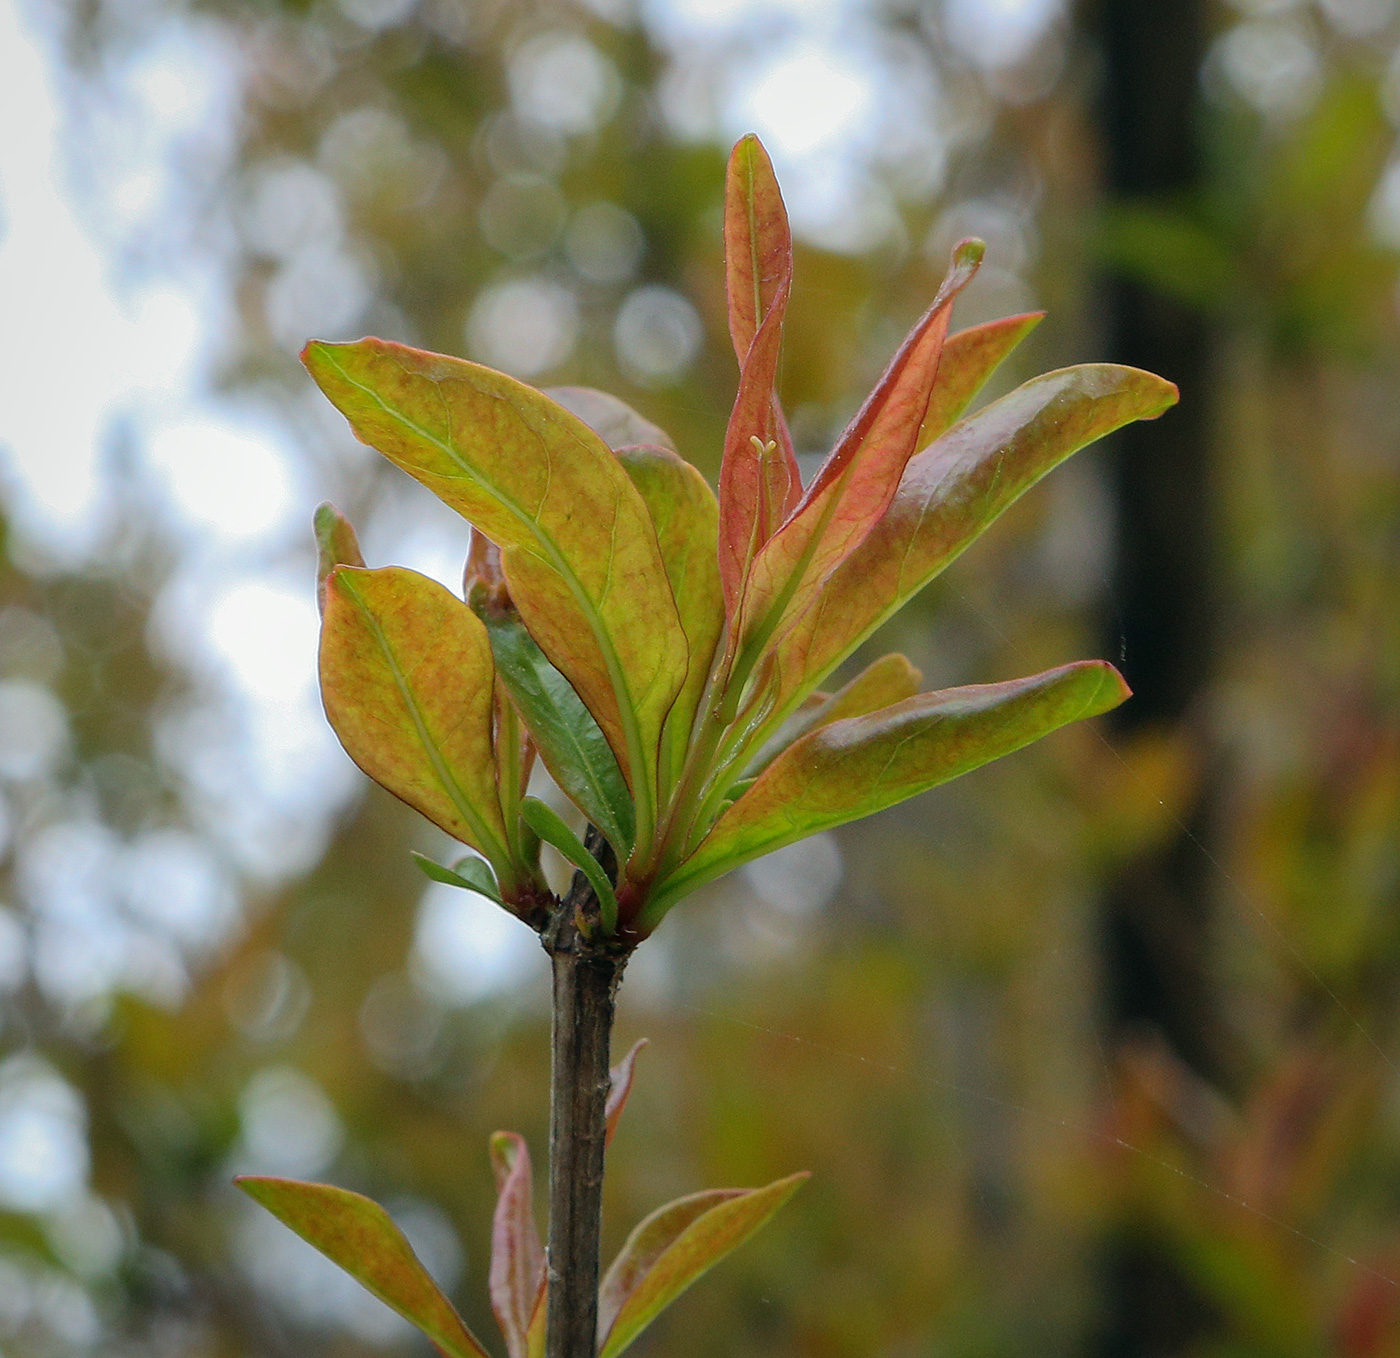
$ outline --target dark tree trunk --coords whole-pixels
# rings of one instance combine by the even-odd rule
[[[1181,404],[1158,421],[1132,425],[1115,436],[1109,456],[1117,523],[1109,644],[1136,696],[1115,715],[1119,738],[1192,724],[1211,670],[1216,621],[1212,584],[1214,554],[1209,449],[1211,333],[1204,317],[1127,279],[1105,280],[1107,358],[1163,374],[1181,386]],[[1188,828],[1126,866],[1108,888],[1103,922],[1104,1020],[1112,1043],[1147,1030],[1161,1036],[1178,1056],[1210,1079],[1224,1075],[1209,966],[1210,906],[1209,859],[1189,837],[1207,835],[1209,791],[1203,785],[1185,818]],[[1200,70],[1207,40],[1206,0],[1184,0],[1164,8],[1157,0],[1098,0],[1090,12],[1104,64],[1100,120],[1107,199],[1181,203],[1200,187],[1202,170],[1198,131]],[[1102,1358],[1133,1358],[1179,1351],[1209,1323],[1200,1301],[1162,1256],[1149,1247],[1125,1243],[1110,1251],[1103,1278],[1110,1314],[1098,1348]]]

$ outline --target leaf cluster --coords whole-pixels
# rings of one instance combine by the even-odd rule
[[[486,860],[494,882],[477,866],[444,870],[543,930],[554,904],[537,857],[541,839],[551,843],[587,878],[596,907],[583,927],[628,949],[650,933],[674,904],[706,881],[775,848],[882,809],[1021,747],[1058,726],[1114,707],[1128,692],[1112,666],[1088,660],[1009,682],[920,694],[920,675],[901,657],[883,657],[835,695],[821,683],[1022,493],[1075,450],[1131,420],[1154,417],[1176,399],[1173,385],[1141,370],[1096,363],[1045,374],[968,417],[971,400],[1040,317],[1014,316],[949,335],[952,306],[982,262],[981,242],[960,242],[941,287],[812,481],[805,488],[776,387],[783,325],[792,283],[792,238],[771,163],[755,137],[735,147],[726,180],[725,243],[731,338],[741,371],[716,495],[657,427],[608,394],[573,387],[544,393],[477,364],[374,339],[306,347],[307,369],[360,437],[466,517],[475,531],[462,598],[411,570],[364,567],[349,524],[328,506],[321,510],[322,687],[328,716],[349,753],[367,773]],[[526,794],[536,757],[612,851],[614,875],[551,808]]]

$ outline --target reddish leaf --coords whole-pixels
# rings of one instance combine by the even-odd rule
[[[791,516],[758,552],[744,587],[739,640],[751,662],[784,625],[809,604],[831,571],[859,545],[893,500],[927,412],[954,300],[978,269],[984,249],[980,241],[964,241],[955,249],[953,263],[930,309],[907,337],[877,387],[854,418]]]
[[[725,192],[724,237],[729,326],[735,354],[742,368],[760,325],[791,282],[793,260],[791,235],[785,207],[769,157],[756,135],[748,134],[733,147],[728,163]]]
[[[1044,313],[1037,312],[998,319],[949,335],[945,341],[937,377],[915,447],[921,451],[952,426],[1004,360],[1043,319]]]
[[[479,365],[369,338],[347,345],[309,344],[303,360],[324,392],[350,420],[357,435],[426,485],[500,546],[512,598],[540,648],[580,694],[616,752],[636,802],[638,844],[649,843],[656,821],[656,764],[662,725],[686,670],[687,648],[646,506],[607,445],[584,422],[530,387]]]
[[[946,566],[1028,488],[1074,452],[1132,420],[1154,418],[1176,401],[1176,387],[1153,374],[1114,365],[1083,365],[1037,377],[956,426],[909,462],[894,500],[876,527],[831,577],[814,603],[778,643],[776,654],[778,700],[768,724],[772,730],[848,654]]]
[[[600,1290],[599,1309],[600,1358],[616,1358],[664,1308],[713,1265],[752,1236],[782,1206],[808,1176],[804,1171],[754,1190],[710,1190],[677,1200],[653,1213],[634,1229],[605,1277]]]
[[[448,1358],[488,1358],[487,1352],[466,1326],[416,1256],[409,1243],[382,1207],[366,1197],[334,1186],[263,1177],[240,1177],[234,1181],[242,1190],[363,1285],[370,1292],[420,1329]]]
[[[635,1074],[636,1059],[640,1052],[648,1043],[647,1038],[641,1038],[631,1048],[621,1062],[610,1070],[610,1083],[606,1106],[606,1142],[610,1143],[630,1094]]]
[[[713,492],[697,469],[673,452],[654,446],[621,447],[616,454],[647,505],[655,528],[663,562],[690,653],[685,678],[665,721],[660,762],[662,788],[669,790],[678,776],[724,622],[724,605],[717,558],[718,509]]]
[[[437,582],[402,567],[369,570],[340,566],[327,579],[319,665],[326,714],[349,755],[369,776],[459,840],[474,847],[492,861],[505,894],[520,875],[512,864],[498,800],[492,733],[494,666],[485,627],[468,607]]]
[[[332,504],[324,503],[315,510],[314,527],[318,550],[318,581],[317,598],[319,611],[324,615],[326,581],[335,567],[341,564],[362,567],[365,563],[361,554],[355,532],[349,521]]]
[[[823,725],[786,749],[721,816],[697,852],[656,895],[640,921],[644,931],[654,927],[671,903],[722,872],[813,834],[884,809],[1014,751],[1065,724],[1109,710],[1123,701],[1129,692],[1120,675],[1105,661],[1081,661],[1023,679],[918,695],[876,712]]]
[[[752,133],[738,142],[731,153],[726,182],[725,219],[726,276],[731,336],[742,374],[727,433],[720,482],[720,568],[728,616],[736,616],[743,577],[753,556],[790,514],[801,496],[800,473],[775,388],[782,335],[782,324],[792,281],[792,247],[785,207],[767,153]]]
[[[532,1168],[528,1149],[522,1137],[511,1132],[497,1132],[491,1138],[490,1153],[497,1186],[498,1198],[493,1220],[489,1288],[494,1313],[506,1341],[509,1358],[528,1358],[530,1325],[546,1287],[545,1257],[532,1207]]]

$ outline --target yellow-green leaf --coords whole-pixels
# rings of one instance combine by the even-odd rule
[[[420,1329],[448,1358],[488,1358],[487,1351],[470,1331],[418,1259],[405,1237],[382,1207],[362,1195],[328,1185],[252,1176],[235,1179],[238,1186],[296,1233],[361,1283],[366,1289]]]
[[[643,931],[652,928],[672,902],[718,874],[815,833],[877,812],[1012,752],[1067,723],[1108,711],[1130,694],[1118,672],[1105,661],[1081,661],[1023,679],[922,694],[875,712],[822,725],[783,751],[745,793],[723,813],[700,848],[661,890],[641,919]]]
[[[491,859],[505,891],[514,879],[497,794],[492,738],[493,659],[485,628],[469,608],[440,584],[409,569],[392,567],[370,570],[340,566],[328,577],[319,660],[322,694],[328,718],[348,753],[365,773],[452,835]]]
[[[352,344],[311,343],[303,354],[308,370],[362,439],[426,485],[500,547],[511,596],[533,637],[593,713],[617,755],[636,800],[639,841],[649,841],[655,825],[657,761],[662,724],[686,672],[687,649],[646,505],[608,447],[584,422],[531,387],[480,365],[368,338]]]
[[[672,786],[683,762],[696,712],[724,624],[724,602],[718,563],[718,506],[712,491],[697,469],[676,454],[656,445],[620,448],[618,458],[647,505],[655,527],[664,566],[689,649],[689,661],[684,682],[674,700],[663,730],[661,764],[663,788]]]
[[[805,1171],[753,1190],[709,1190],[677,1200],[653,1213],[634,1229],[602,1282],[599,1300],[600,1358],[616,1358],[669,1303],[718,1261],[747,1240],[773,1216],[809,1175]]]

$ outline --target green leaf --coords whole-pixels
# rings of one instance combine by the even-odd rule
[[[416,1256],[405,1237],[382,1207],[362,1195],[332,1186],[274,1178],[245,1176],[235,1179],[237,1186],[420,1330],[450,1358],[488,1358],[487,1352],[466,1326]]]
[[[606,1143],[610,1143],[630,1094],[635,1075],[636,1058],[649,1041],[641,1037],[631,1048],[621,1062],[610,1070],[610,1081],[605,1113],[606,1127]]]
[[[599,1300],[600,1358],[616,1358],[665,1307],[706,1271],[749,1238],[776,1213],[809,1175],[805,1171],[753,1190],[709,1190],[677,1200],[653,1213],[634,1229],[603,1280]]]
[[[1054,371],[1033,380],[957,424],[909,462],[893,502],[862,543],[831,576],[812,605],[776,646],[777,700],[766,729],[773,730],[832,669],[952,561],[1016,499],[1072,453],[1133,420],[1155,418],[1178,399],[1175,385],[1149,373],[1117,365],[1095,364]]]
[[[542,840],[551,844],[586,877],[598,900],[602,925],[606,934],[616,933],[618,918],[618,906],[612,885],[597,860],[553,809],[537,798],[525,797],[521,804],[521,816]]]
[[[433,881],[470,891],[484,896],[499,904],[503,903],[495,877],[489,865],[484,859],[471,856],[463,857],[450,869],[416,851],[410,851],[412,858],[423,873]]]
[[[410,570],[394,567],[371,570],[340,566],[327,579],[319,661],[321,688],[327,716],[348,753],[365,773],[453,836],[491,858],[506,890],[514,877],[497,795],[492,735],[493,659],[485,628],[468,607],[437,582]]]
[[[675,452],[675,442],[662,428],[647,419],[617,397],[597,389],[573,386],[543,388],[544,394],[574,414],[596,432],[615,451],[632,445],[655,445]]]
[[[1244,272],[1241,259],[1220,234],[1181,210],[1145,201],[1122,203],[1108,209],[1101,224],[1097,244],[1102,257],[1126,275],[1173,298],[1211,313],[1227,312],[1238,306]]]
[[[490,1139],[490,1155],[499,1195],[493,1218],[489,1286],[493,1311],[506,1341],[509,1358],[529,1358],[531,1324],[543,1298],[547,1284],[544,1252],[533,1213],[531,1161],[526,1143],[517,1133],[497,1132]]]
[[[766,767],[779,752],[814,729],[845,718],[863,715],[892,705],[917,694],[922,680],[922,673],[901,653],[890,653],[875,660],[838,691],[803,707],[774,737],[749,767],[747,781],[751,784],[754,775]]]
[[[1005,359],[1043,319],[1044,313],[1038,312],[998,319],[951,334],[945,342],[929,404],[915,444],[921,451],[952,426]]]
[[[771,639],[810,604],[831,572],[858,547],[895,497],[905,468],[915,451],[918,432],[925,417],[955,299],[978,270],[985,248],[980,240],[961,241],[932,305],[906,338],[874,391],[858,412],[804,494],[798,507],[756,555],[744,586],[738,638],[744,648],[738,670],[741,680]]]
[[[649,844],[655,828],[657,759],[663,722],[686,671],[687,648],[646,506],[607,445],[584,422],[534,389],[482,366],[372,338],[349,344],[311,343],[303,355],[308,370],[362,439],[426,485],[500,547],[511,596],[534,640],[577,691],[608,738],[635,798],[638,840]]]
[[[559,786],[611,843],[621,863],[632,847],[635,826],[633,804],[614,754],[602,732],[567,679],[547,659],[517,617],[486,614],[484,618],[498,672],[529,729],[547,769]]]
[[[724,604],[717,557],[718,506],[713,493],[698,470],[678,455],[656,445],[621,448],[617,456],[650,510],[672,593],[689,648],[689,661],[684,681],[667,716],[662,739],[661,769],[663,789],[674,786],[686,753],[696,713],[724,625]]]
[[[639,923],[644,931],[654,927],[671,903],[722,872],[818,832],[877,812],[1012,752],[1067,723],[1108,711],[1130,695],[1117,670],[1104,661],[1081,661],[1019,680],[958,688],[918,695],[876,712],[823,725],[784,750],[741,798],[723,813],[700,848],[658,892]]]

